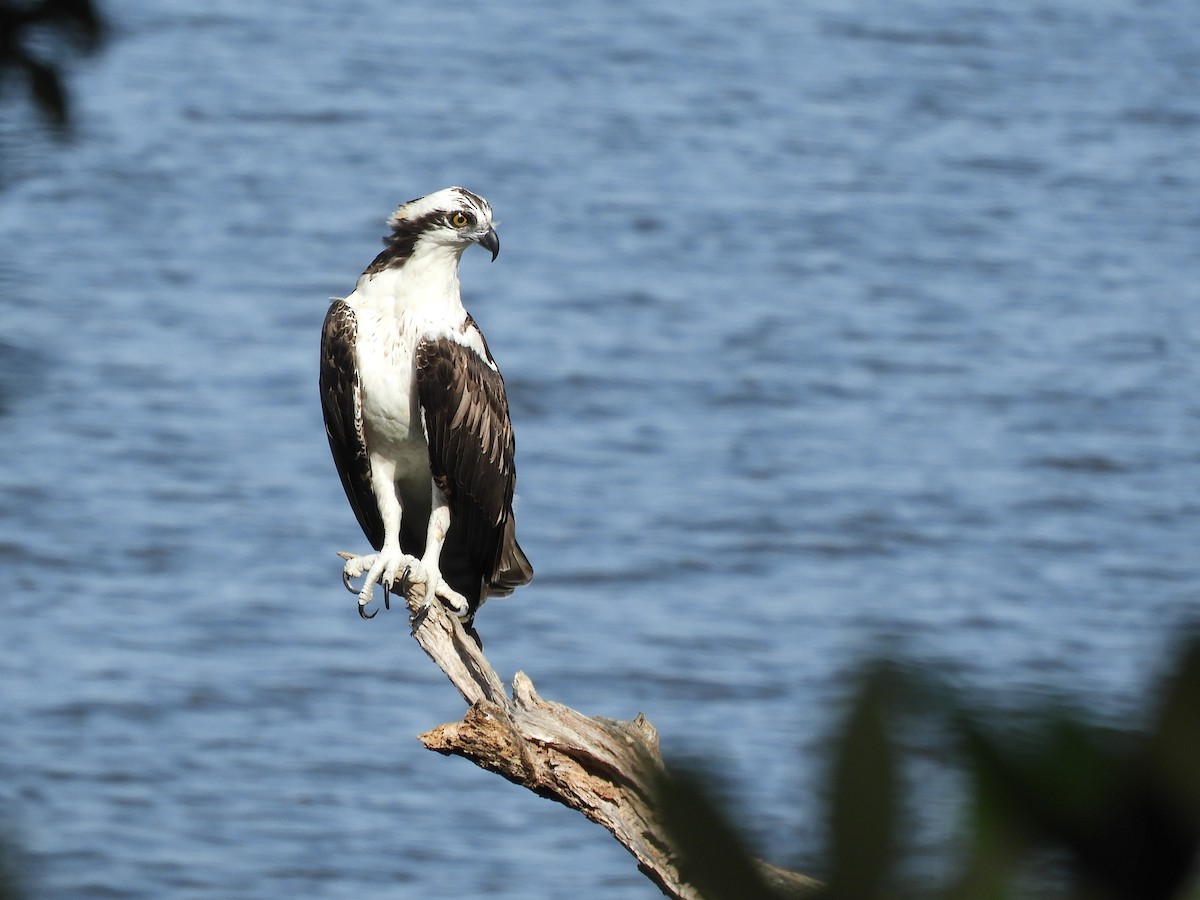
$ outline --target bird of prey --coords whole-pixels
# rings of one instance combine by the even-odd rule
[[[512,505],[515,483],[515,446],[504,381],[480,330],[461,302],[458,265],[464,249],[476,243],[498,256],[499,242],[488,201],[462,187],[450,187],[401,205],[389,219],[385,247],[360,276],[351,295],[332,303],[323,324],[319,385],[327,436],[345,493],[375,554],[346,557],[342,581],[358,598],[359,613],[366,619],[375,584],[398,589],[428,605],[438,598],[470,628],[477,609],[490,596],[504,596],[531,580],[534,570],[516,540]],[[365,573],[361,589],[352,582]]]

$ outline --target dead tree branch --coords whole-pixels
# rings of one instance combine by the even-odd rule
[[[466,634],[458,620],[436,603],[424,608],[410,599],[414,638],[459,691],[470,707],[462,722],[447,723],[419,736],[426,747],[444,754],[461,756],[538,794],[577,810],[606,829],[637,858],[639,869],[669,897],[701,900],[698,892],[681,878],[676,856],[654,811],[654,782],[664,770],[656,730],[640,713],[632,722],[585,716],[573,709],[539,697],[530,679],[520,671],[514,676],[511,696],[473,639]],[[802,875],[762,863],[762,872],[769,882],[792,894],[812,889],[816,883]]]

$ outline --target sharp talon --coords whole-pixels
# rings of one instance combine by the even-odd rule
[[[374,618],[377,614],[377,610],[368,614],[365,605],[359,605],[358,610],[359,614],[362,619],[367,620]]]
[[[385,609],[390,610],[390,590],[388,585],[385,582],[383,585],[384,599],[384,603]]]
[[[418,629],[422,626],[430,611],[430,605],[422,605],[417,612],[412,615],[410,622],[411,631],[414,635]]]
[[[348,592],[356,594],[360,592],[352,585],[350,576],[343,569],[342,577],[343,583]]]

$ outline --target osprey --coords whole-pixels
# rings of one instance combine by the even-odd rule
[[[358,596],[359,614],[364,617],[376,583],[387,592],[397,585],[430,604],[438,597],[470,628],[475,612],[488,596],[506,595],[532,579],[532,567],[516,540],[512,505],[515,483],[515,444],[503,379],[481,332],[461,302],[458,269],[463,250],[476,243],[498,256],[499,244],[488,201],[458,186],[404,203],[389,219],[385,248],[363,272],[350,296],[332,302],[323,325],[319,384],[326,431],[342,485],[374,554],[344,557],[343,583]],[[361,590],[352,581],[366,573]]]

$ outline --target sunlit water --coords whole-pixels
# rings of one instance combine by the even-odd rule
[[[595,826],[465,763],[423,751],[414,735],[463,713],[459,698],[411,641],[397,611],[364,624],[340,584],[335,550],[364,547],[327,452],[315,389],[317,332],[329,297],[349,292],[397,202],[457,182],[488,196],[498,214],[504,254],[464,259],[465,297],[506,374],[518,438],[520,537],[539,574],[531,586],[484,609],[478,623],[499,671],[526,670],[544,695],[598,715],[651,718],[670,757],[701,757],[721,772],[755,838],[772,858],[820,870],[822,760],[857,665],[875,652],[898,655],[1002,705],[1065,694],[1104,720],[1135,722],[1179,626],[1200,611],[1200,206],[1200,8],[1191,3],[668,3],[435,5],[183,3],[108,3],[115,36],[75,82],[79,136],[0,195],[0,559],[5,577],[0,635],[0,799],[26,850],[37,897],[657,897],[628,856]],[[935,842],[954,810],[933,803],[921,828]]]

